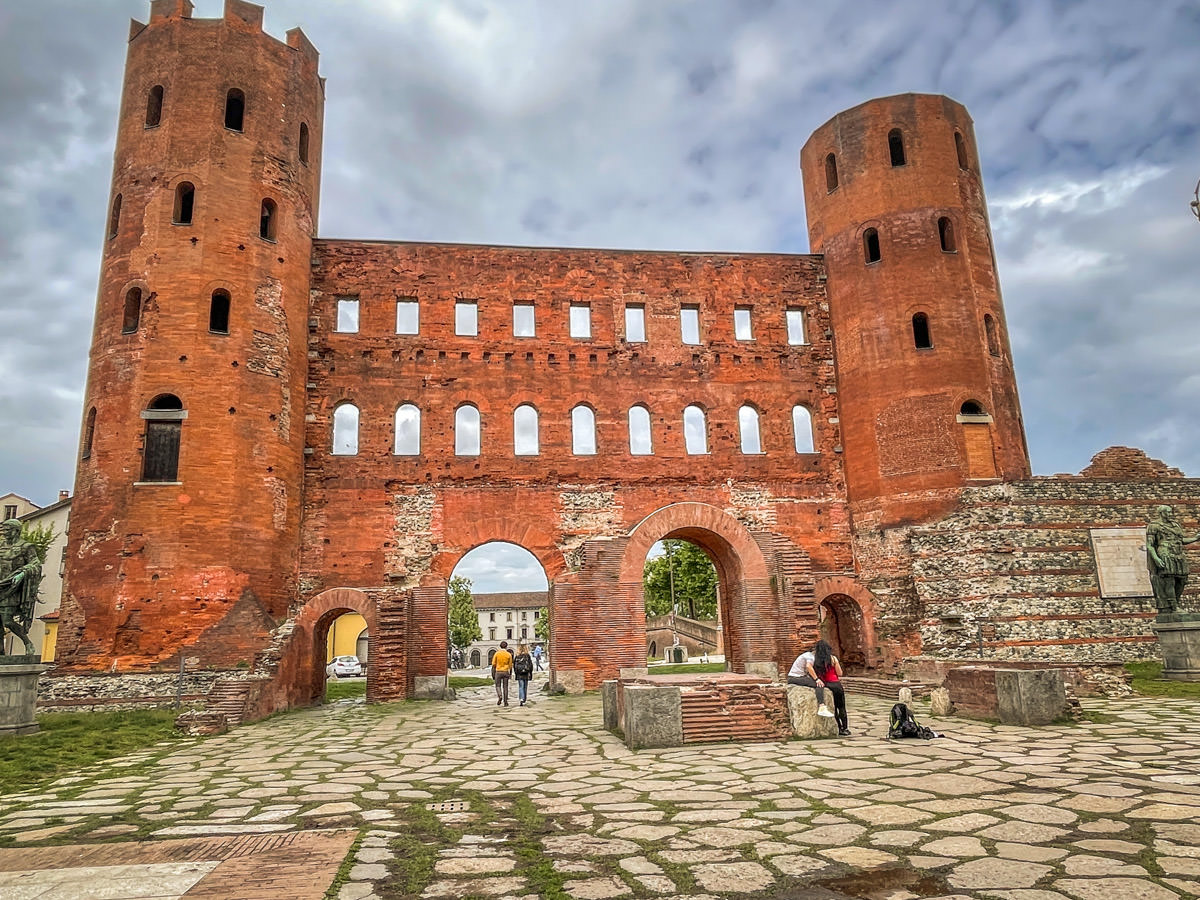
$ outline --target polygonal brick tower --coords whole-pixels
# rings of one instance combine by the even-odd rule
[[[324,90],[315,49],[297,28],[282,42],[263,33],[261,6],[227,0],[222,20],[192,19],[190,0],[154,0],[148,24],[132,23],[85,403],[83,437],[74,498],[59,643],[59,664],[69,670],[105,665],[120,670],[171,665],[182,654],[219,669],[246,664],[287,609],[295,588],[303,464],[303,431],[311,246],[317,216]]]
[[[945,509],[963,484],[1028,477],[1029,463],[972,124],[966,108],[944,96],[906,94],[869,101],[837,115],[814,132],[801,151],[811,251],[825,255],[838,376],[839,412],[844,442],[847,489],[858,526],[888,526],[923,520]]]

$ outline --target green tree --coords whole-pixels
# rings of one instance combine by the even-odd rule
[[[455,576],[450,580],[448,592],[449,598],[449,637],[451,645],[458,648],[465,648],[473,642],[482,639],[482,631],[479,624],[478,614],[474,606],[470,580],[461,576]]]
[[[667,552],[662,556],[647,560],[644,570],[644,590],[647,616],[668,614],[672,611],[671,590],[671,569],[674,574],[674,594],[679,613],[692,619],[715,619],[717,615],[717,576],[715,568],[708,556],[696,545],[680,540],[665,540],[663,544]]]
[[[58,536],[55,532],[52,524],[48,523],[35,527],[31,527],[30,523],[24,523],[22,529],[22,538],[32,544],[37,552],[41,563],[45,563],[49,547]]]
[[[534,634],[536,640],[548,644],[550,637],[549,606],[538,614],[535,620]]]

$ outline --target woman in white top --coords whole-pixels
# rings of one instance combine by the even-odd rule
[[[788,683],[815,688],[819,716],[836,718],[840,736],[849,735],[844,689],[840,681],[843,671],[839,661],[826,641],[820,640],[813,649],[797,656],[788,674]],[[836,713],[829,710],[824,697],[826,687],[834,695]]]

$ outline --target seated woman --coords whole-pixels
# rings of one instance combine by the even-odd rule
[[[820,640],[811,651],[800,654],[794,662],[788,674],[788,683],[814,688],[819,706],[818,715],[825,717],[835,716],[840,736],[849,736],[844,689],[839,680],[843,673],[839,660],[832,654],[832,648],[826,641]],[[826,704],[824,694],[826,687],[833,694],[836,713],[831,712]]]

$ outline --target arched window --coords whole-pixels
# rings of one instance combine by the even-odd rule
[[[839,184],[836,157],[832,152],[827,155],[825,162],[825,167],[827,183],[827,191],[831,192],[837,188]]]
[[[245,107],[245,94],[239,89],[233,88],[228,91],[226,100],[224,120],[225,128],[239,132],[243,131]]]
[[[301,163],[306,164],[309,162],[309,129],[307,123],[301,121],[299,130],[298,153],[299,159]]]
[[[877,262],[881,259],[879,237],[876,228],[867,228],[863,234],[863,239],[865,260],[868,264]]]
[[[231,299],[230,294],[226,291],[220,289],[213,292],[210,303],[209,331],[218,334],[229,334]]]
[[[894,167],[904,166],[906,162],[905,150],[904,146],[903,137],[900,129],[896,128],[891,130],[888,135],[888,143],[891,165]]]
[[[144,438],[142,482],[176,482],[178,478],[178,463],[180,447],[181,425],[187,414],[179,398],[171,394],[163,394],[154,398],[141,415],[147,423]]]
[[[409,403],[401,405],[397,410],[395,417],[394,451],[395,455],[415,456],[420,454],[421,436],[420,432],[421,414],[418,407]]]
[[[691,405],[685,408],[683,417],[685,444],[686,452],[690,455],[708,454],[706,421],[704,412],[699,406]]]
[[[333,416],[332,455],[357,455],[359,444],[359,422],[360,416],[359,409],[353,403],[342,403],[335,408]]]
[[[955,131],[954,135],[957,158],[960,169],[969,170],[969,162],[964,138],[960,132]]]
[[[585,405],[578,405],[571,410],[572,429],[572,452],[576,455],[594,455],[597,451],[595,421],[595,413],[591,408]]]
[[[914,344],[917,349],[931,349],[933,345],[932,343],[930,327],[927,314],[919,312],[912,317],[912,327]]]
[[[815,436],[810,412],[805,406],[795,405],[792,412],[795,451],[799,454],[815,453]]]
[[[192,224],[194,210],[195,190],[193,183],[185,181],[178,184],[175,191],[175,196],[173,216],[173,223],[177,224],[188,225]]]
[[[262,200],[260,219],[260,237],[267,240],[274,241],[276,238],[276,214],[277,210],[276,203],[268,197]]]
[[[514,454],[518,456],[529,456],[538,455],[540,451],[539,438],[539,422],[537,410],[533,406],[525,404],[517,407],[514,411],[513,417],[514,427]]]
[[[122,194],[118,193],[113,200],[110,215],[108,234],[109,239],[115,238],[118,233],[123,199]]]
[[[89,458],[91,454],[95,431],[96,411],[96,407],[91,407],[88,412],[85,422],[82,447],[81,458],[85,459]]]
[[[162,85],[155,85],[150,91],[148,95],[145,120],[145,127],[150,128],[158,126],[161,121],[162,110],[164,94],[164,89]]]
[[[481,447],[481,423],[479,411],[474,405],[466,404],[457,408],[455,412],[455,454],[461,456],[479,456]]]
[[[653,455],[650,413],[645,406],[637,405],[629,408],[628,417],[630,451],[632,455]]]
[[[968,400],[963,403],[960,409],[960,415],[965,416],[977,416],[975,417],[988,416],[983,407],[978,401]]]
[[[997,325],[993,316],[989,314],[985,314],[984,319],[985,332],[988,349],[990,355],[997,357],[1001,356],[1001,352]]]
[[[140,324],[140,317],[142,302],[142,293],[140,288],[132,287],[127,292],[125,297],[122,322],[122,334],[131,334],[137,332]]]
[[[953,223],[951,219],[947,217],[940,217],[938,220],[938,229],[940,242],[942,251],[947,252],[956,252],[956,246]]]
[[[741,453],[748,455],[762,454],[758,411],[753,406],[745,405],[739,409],[738,415],[741,444]]]

